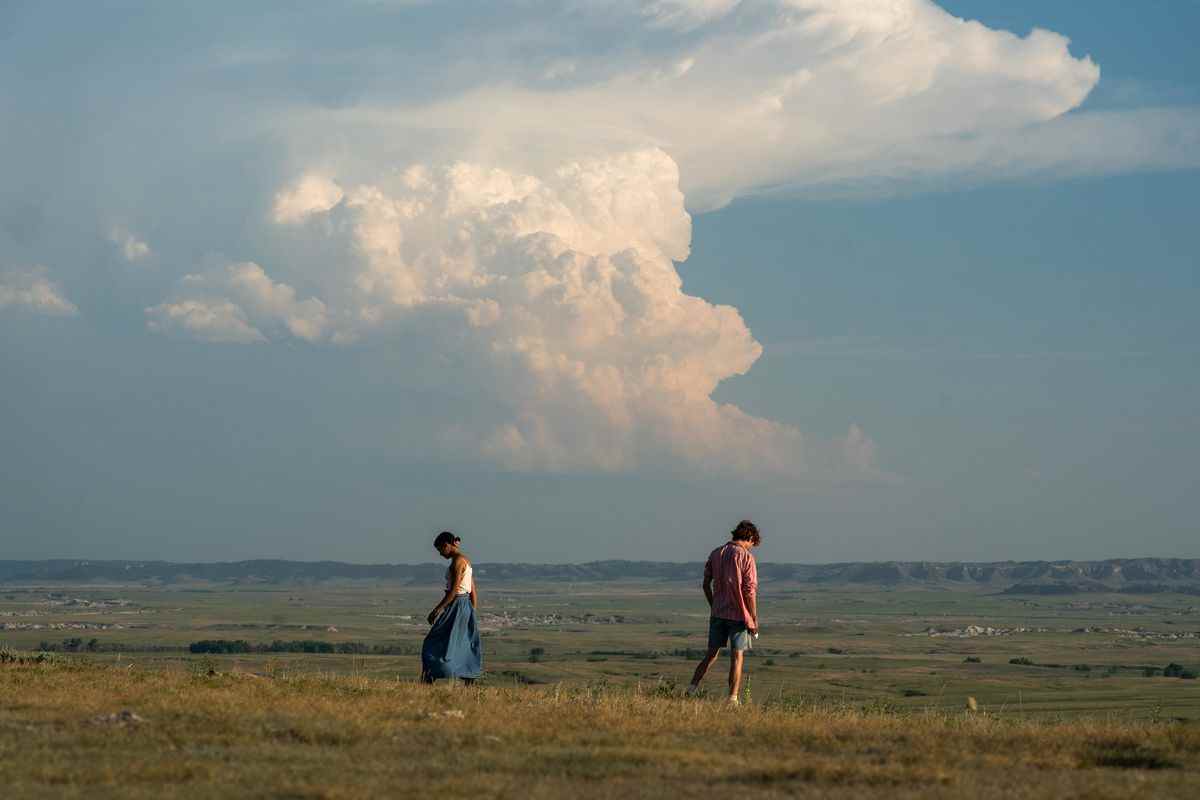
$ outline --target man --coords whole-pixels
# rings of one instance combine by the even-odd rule
[[[707,653],[696,669],[686,694],[693,697],[699,690],[699,684],[718,657],[722,647],[730,646],[729,703],[738,706],[744,653],[751,645],[751,636],[757,636],[758,628],[756,595],[757,573],[755,560],[750,550],[760,544],[761,538],[757,528],[750,520],[742,520],[731,533],[731,541],[711,552],[705,567],[702,587],[711,609]]]

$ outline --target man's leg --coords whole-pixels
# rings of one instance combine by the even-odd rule
[[[710,646],[707,653],[697,666],[690,685],[696,688],[705,676],[707,672],[719,657],[720,647],[712,647]]]
[[[735,647],[730,649],[730,664],[729,681],[730,697],[731,701],[736,700],[740,697],[740,687],[742,675],[744,656],[744,651],[738,649]]]
[[[687,691],[688,696],[695,695],[698,691],[699,684],[719,656],[720,651],[728,642],[727,622],[715,617],[710,617],[707,644],[707,653],[695,669],[691,683]]]

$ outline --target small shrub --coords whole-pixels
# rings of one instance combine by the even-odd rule
[[[1172,760],[1160,750],[1148,745],[1122,740],[1093,742],[1083,758],[1083,766],[1090,766],[1145,770],[1169,769],[1178,768],[1180,764]]]
[[[902,713],[902,709],[894,703],[890,701],[882,699],[874,699],[861,707],[862,712],[866,714],[870,714],[893,715]]]
[[[251,645],[245,640],[202,640],[189,644],[189,652],[194,654],[231,653],[247,653],[251,651]]]
[[[530,649],[528,659],[529,663],[538,663],[542,660],[545,653],[545,649],[541,647],[535,647]]]
[[[977,656],[968,656],[964,659],[964,663],[982,663],[981,658]]]
[[[1029,666],[1034,666],[1035,664],[1032,660],[1026,657],[1018,657],[1010,659],[1009,663],[1014,665]]]
[[[193,661],[191,665],[191,674],[193,678],[217,677],[218,673],[216,661],[210,655],[204,655],[203,658]]]
[[[827,647],[827,653],[832,654],[836,654],[838,655],[845,654],[845,650],[839,648],[833,647]]]
[[[928,696],[928,693],[922,690],[916,689],[904,689],[902,693],[904,697],[921,697]]]
[[[671,651],[671,656],[693,660],[699,659],[707,656],[707,650],[696,648],[684,648]]]
[[[44,652],[40,652],[35,655],[25,654],[7,647],[0,647],[0,664],[23,665],[36,664],[55,665],[61,663],[52,653]]]
[[[765,707],[782,709],[782,710],[795,713],[805,711],[809,706],[802,695],[782,695],[776,699],[767,701]]]
[[[1077,664],[1072,667],[1073,670],[1081,672],[1090,672],[1092,668],[1089,664],[1083,663],[1085,664]]]
[[[522,684],[528,685],[541,683],[515,670],[503,670],[496,673],[498,676]]]

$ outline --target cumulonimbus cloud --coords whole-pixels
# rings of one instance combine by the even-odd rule
[[[1066,37],[1039,28],[1022,37],[956,18],[929,0],[597,0],[551,8],[514,3],[509,16],[490,19],[474,52],[433,47],[429,67],[447,75],[444,91],[430,95],[367,82],[355,104],[289,109],[261,123],[287,145],[296,178],[276,190],[268,218],[280,240],[298,242],[289,259],[266,270],[249,261],[185,277],[171,300],[146,310],[150,327],[219,342],[259,343],[287,338],[345,343],[392,334],[398,321],[422,314],[422,334],[407,347],[471,351],[481,368],[468,376],[494,398],[492,413],[470,420],[446,418],[441,440],[447,448],[524,470],[624,469],[663,464],[747,475],[879,476],[877,446],[857,424],[841,439],[823,442],[711,398],[720,381],[745,373],[762,353],[738,311],[685,293],[675,265],[689,257],[692,210],[711,209],[738,195],[779,186],[838,185],[959,173],[973,177],[1055,170],[1124,169],[1196,160],[1194,119],[1158,117],[1144,127],[1117,117],[1072,115],[1100,79],[1092,59],[1071,55]],[[543,38],[516,35],[535,13]],[[300,301],[292,285],[311,287],[316,296]]]
[[[463,162],[441,168],[414,166],[388,183],[342,187],[329,179],[304,176],[278,193],[273,217],[299,229],[294,235],[333,239],[341,248],[336,326],[345,340],[387,332],[390,323],[416,311],[432,311],[422,346],[454,341],[486,362],[495,414],[486,419],[448,423],[442,440],[448,445],[518,470],[617,470],[673,462],[707,472],[799,476],[810,470],[810,449],[827,468],[833,459],[847,473],[868,474],[876,469],[872,446],[856,427],[850,443],[811,443],[794,427],[754,417],[710,398],[719,382],[749,369],[762,351],[736,310],[685,293],[674,263],[688,257],[691,228],[673,159],[653,148],[563,164],[542,178]]]

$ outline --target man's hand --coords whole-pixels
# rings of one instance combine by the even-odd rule
[[[757,636],[759,631],[758,624],[756,620],[746,626],[749,633],[753,636]]]

